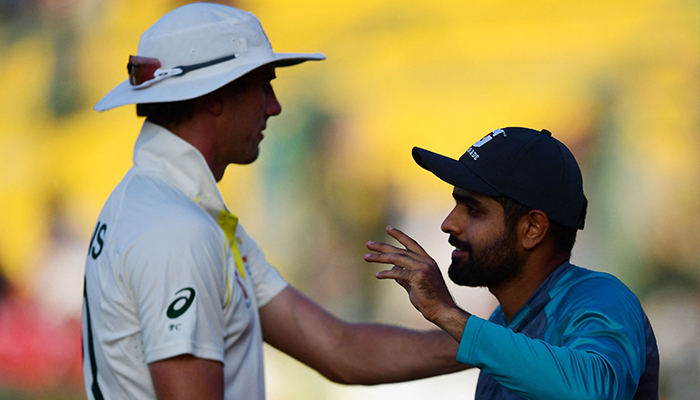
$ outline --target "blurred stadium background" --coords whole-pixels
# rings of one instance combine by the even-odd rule
[[[590,205],[588,221],[573,254],[575,264],[616,274],[639,295],[655,328],[662,357],[662,399],[698,399],[700,376],[700,5],[697,0],[483,1],[377,0],[247,0],[227,3],[254,12],[261,20],[276,51],[321,51],[328,60],[279,71],[275,87],[284,112],[270,121],[259,161],[249,167],[231,166],[220,185],[230,207],[289,281],[338,315],[353,321],[379,321],[429,329],[398,285],[373,279],[378,266],[363,263],[366,240],[387,240],[382,228],[391,223],[417,238],[444,268],[449,264],[450,249],[438,226],[452,206],[451,188],[413,164],[409,150],[416,145],[457,157],[473,142],[497,127],[512,126],[547,128],[574,151],[582,167]],[[127,55],[134,54],[140,33],[165,12],[187,2],[171,0],[0,0],[0,310],[0,399],[84,399],[80,361],[80,326],[83,264],[90,236],[103,202],[131,164],[132,146],[141,125],[132,106],[97,114],[91,105],[126,76]],[[351,388],[327,382],[313,371],[271,349],[265,349],[269,400],[330,399],[472,399],[477,370],[412,383]],[[452,288],[459,305],[486,318],[496,303],[485,289]]]

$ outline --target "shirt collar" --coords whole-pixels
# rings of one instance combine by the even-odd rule
[[[199,150],[186,141],[159,125],[145,121],[135,145],[133,159],[135,167],[142,171],[155,174],[173,185],[184,194],[194,201],[217,221],[222,209],[228,211],[213,175],[205,159]]]
[[[554,270],[550,274],[531,295],[527,301],[506,325],[514,329],[523,329],[518,327],[527,326],[544,308],[555,294],[552,290],[564,274],[574,266],[568,261],[566,261]],[[505,324],[505,315],[503,319]]]

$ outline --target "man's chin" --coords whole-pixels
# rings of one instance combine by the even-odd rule
[[[456,284],[460,286],[472,287],[476,287],[479,285],[474,285],[473,277],[471,275],[468,266],[463,263],[453,261],[448,270],[448,275],[451,280]]]
[[[252,152],[249,154],[244,155],[240,156],[230,163],[241,165],[247,165],[251,164],[257,160],[259,156],[259,150],[254,152]]]
[[[460,286],[471,287],[475,288],[478,287],[488,287],[495,283],[494,278],[489,276],[481,269],[485,267],[461,260],[454,260],[448,269],[448,276],[454,283]]]

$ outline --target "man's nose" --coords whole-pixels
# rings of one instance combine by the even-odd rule
[[[271,116],[279,115],[282,110],[281,105],[275,95],[274,91],[271,87],[267,93],[266,100],[266,113],[268,117]]]
[[[456,215],[455,216],[456,206],[445,218],[441,225],[441,230],[446,233],[451,234],[456,236],[460,232],[459,225],[457,222]]]

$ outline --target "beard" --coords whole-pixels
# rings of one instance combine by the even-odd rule
[[[478,251],[474,251],[470,243],[461,241],[450,234],[448,242],[452,245],[469,253],[469,259],[453,258],[447,274],[453,282],[461,286],[478,287],[495,287],[517,276],[521,271],[518,254],[516,249],[517,237],[515,230],[507,229],[504,234]]]

